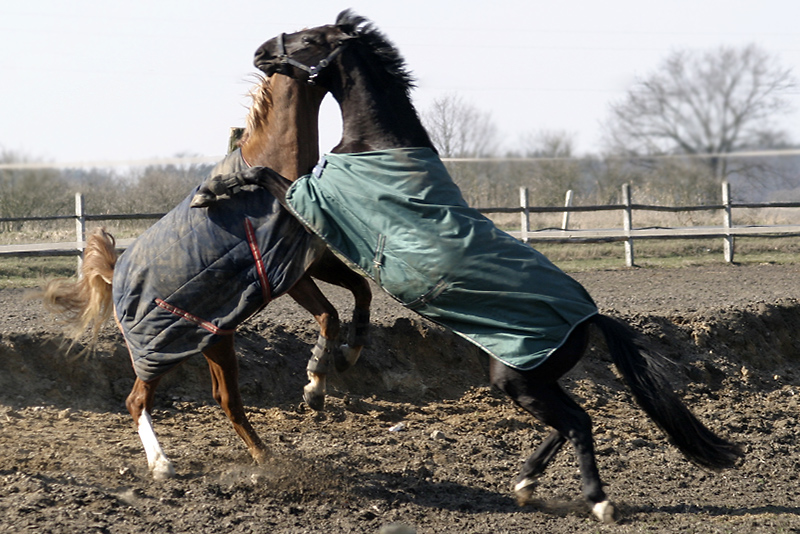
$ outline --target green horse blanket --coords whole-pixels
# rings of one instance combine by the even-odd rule
[[[410,148],[351,154],[327,154],[311,174],[298,179],[287,192],[288,207],[298,219],[404,305],[427,318],[452,329],[508,365],[523,370],[536,367],[558,348],[577,325],[597,313],[596,305],[583,287],[534,249],[495,227],[493,222],[468,205],[436,153],[430,149]]]

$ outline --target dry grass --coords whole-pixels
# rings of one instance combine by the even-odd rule
[[[674,240],[637,240],[634,244],[634,253],[635,265],[642,267],[677,268],[695,265],[720,264],[724,263],[722,239],[676,239]],[[560,244],[538,243],[533,246],[545,255],[561,268],[568,272],[625,268],[625,255],[623,242],[616,243],[578,243]],[[768,238],[740,238],[736,238],[734,261],[741,264],[766,263],[794,264],[800,262],[800,237]]]
[[[667,227],[718,226],[723,225],[723,212],[716,210],[676,213],[636,210],[632,216],[632,226],[636,228]],[[733,225],[745,226],[760,225],[787,225],[800,223],[800,208],[764,208],[750,209],[740,208],[733,210]],[[590,229],[623,228],[623,212],[618,210],[594,212],[576,212],[570,214],[568,228],[573,229]],[[562,228],[563,213],[532,213],[529,218],[531,230],[550,228]],[[519,230],[521,223],[521,214],[489,214],[488,216],[500,227],[506,230]]]
[[[73,242],[76,240],[76,230],[74,221],[50,221],[46,222],[27,222],[20,225],[12,231],[0,231],[0,245]],[[86,226],[87,235],[96,227],[105,226],[109,232],[113,234],[116,239],[121,239],[137,237],[156,221],[150,220],[141,220],[137,221],[89,221]]]
[[[23,258],[0,258],[0,289],[11,288],[38,288],[43,286],[46,280],[58,278],[67,278],[75,276],[77,271],[77,257],[27,257]]]
[[[636,240],[634,244],[635,262],[638,266],[672,268],[691,265],[720,263],[724,261],[722,239],[676,239],[672,240]],[[578,271],[625,268],[623,243],[580,243],[560,244],[538,243],[534,246],[566,271]],[[0,287],[35,287],[41,284],[43,279],[75,275],[76,259],[71,257],[0,258]],[[739,238],[735,241],[735,262],[740,263],[800,263],[800,237],[768,238]],[[75,227],[72,221],[25,223],[13,231],[0,232],[0,245],[28,243],[70,242],[75,240]],[[720,212],[698,212],[678,214],[640,211],[634,213],[634,227],[720,226],[723,219]],[[800,209],[739,209],[734,211],[734,225],[763,225],[796,224],[800,219]],[[622,228],[622,214],[618,211],[571,213],[569,229]],[[154,222],[143,220],[139,221],[108,221],[106,227],[118,239],[136,237]],[[561,228],[563,214],[531,214],[531,229]],[[490,216],[502,229],[517,231],[520,227],[520,214],[502,214]],[[87,225],[89,230],[104,222],[92,222]]]
[[[666,267],[676,267],[723,262],[723,239],[710,239],[634,240],[635,264],[639,266]],[[625,255],[623,243],[575,243],[561,244],[540,242],[533,245],[563,269],[570,271],[625,268]],[[735,242],[735,263],[797,263],[800,259],[800,237],[765,238],[738,237]],[[647,211],[634,211],[633,218],[633,228],[650,228],[655,227],[672,228],[698,226],[722,226],[722,211],[705,211],[678,213]],[[733,224],[744,226],[796,224],[800,221],[800,208],[760,208],[756,209],[736,209],[733,213]],[[579,212],[570,214],[568,229],[610,229],[623,227],[622,211],[605,211],[601,212]],[[530,229],[562,228],[563,214],[559,213],[530,214]],[[521,225],[521,214],[493,214],[489,216],[503,230],[519,230]]]

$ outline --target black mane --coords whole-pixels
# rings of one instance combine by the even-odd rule
[[[404,59],[394,45],[370,20],[354,13],[350,8],[338,14],[335,25],[342,31],[358,37],[355,41],[361,44],[360,48],[371,55],[377,64],[381,66],[388,76],[408,93],[415,87],[414,79],[407,67]]]

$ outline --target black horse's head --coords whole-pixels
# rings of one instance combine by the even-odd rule
[[[335,24],[316,27],[290,34],[282,34],[266,42],[256,51],[254,63],[257,68],[268,75],[279,73],[325,86],[323,81],[326,67],[341,59],[342,55],[358,53],[361,57],[361,61],[369,63],[376,72],[382,72],[383,83],[396,84],[407,91],[413,87],[413,78],[407,70],[404,60],[395,47],[369,20],[354,13],[350,9],[339,13]]]
[[[257,50],[254,61],[257,68],[269,75],[279,73],[314,84],[331,93],[342,107],[344,128],[349,134],[332,151],[337,152],[358,152],[406,146],[434,148],[409,97],[413,81],[400,54],[394,46],[370,21],[347,10],[339,14],[335,24],[317,27],[290,34],[282,34],[266,42]],[[348,104],[355,101],[370,102],[369,106]]]
[[[299,79],[305,79],[311,83],[315,83],[321,74],[344,50],[351,41],[359,37],[359,26],[367,22],[365,18],[357,16],[348,10],[339,14],[336,24],[317,27],[289,34],[282,34],[262,44],[256,52],[254,62],[256,67],[267,75],[280,73]]]

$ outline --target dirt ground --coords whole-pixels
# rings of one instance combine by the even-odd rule
[[[109,325],[97,352],[88,357],[66,352],[58,326],[37,301],[23,301],[23,291],[0,290],[0,532],[80,533],[355,533],[690,532],[707,533],[800,532],[800,463],[798,413],[800,397],[800,265],[717,266],[667,270],[636,269],[575,274],[605,312],[628,321],[675,362],[675,385],[691,408],[716,431],[744,445],[747,456],[736,469],[720,473],[707,472],[685,461],[637,407],[616,377],[602,343],[596,339],[589,355],[564,381],[593,418],[599,466],[609,494],[625,516],[620,525],[602,525],[591,518],[581,500],[577,469],[571,447],[565,447],[540,481],[538,505],[518,508],[509,490],[518,468],[548,432],[488,385],[486,358],[468,343],[419,318],[376,290],[372,344],[356,368],[331,380],[327,412],[313,413],[301,403],[305,361],[317,334],[313,320],[288,298],[278,299],[241,329],[237,344],[241,358],[241,385],[251,419],[273,454],[267,465],[255,467],[212,398],[204,358],[194,358],[167,377],[158,390],[154,419],[162,444],[178,470],[176,479],[157,483],[148,476],[144,454],[123,401],[134,379],[121,338]],[[352,300],[341,290],[324,286],[347,320]]]

